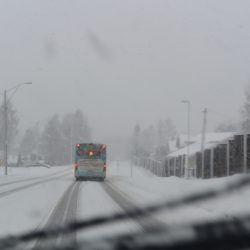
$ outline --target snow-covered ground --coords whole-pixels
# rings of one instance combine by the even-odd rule
[[[127,194],[138,204],[144,205],[183,197],[194,192],[201,192],[206,190],[215,189],[225,186],[227,183],[236,181],[243,176],[241,175],[237,175],[229,177],[204,180],[200,179],[187,179],[175,177],[157,177],[145,169],[131,166],[129,162],[123,163],[116,162],[116,163],[111,164],[109,178],[117,187]],[[250,206],[250,185],[249,188],[240,191],[236,191],[228,195],[218,199],[214,199],[189,206],[184,206],[179,209],[163,212],[159,215],[157,217],[164,221],[169,225],[188,222],[193,222],[203,220],[208,220],[220,218],[232,218],[237,215],[249,212]]]
[[[73,179],[71,175],[71,167],[67,166],[61,167],[46,168],[42,167],[16,168],[9,168],[9,176],[4,176],[1,170],[0,185],[0,235],[5,235],[5,234],[22,232],[36,228],[41,227],[47,217],[53,208],[55,203],[67,187],[72,183]],[[43,181],[49,178],[55,178],[50,181]],[[56,179],[57,174],[63,177]],[[23,188],[24,186],[28,186],[22,190],[17,190]],[[13,191],[13,193],[8,194],[8,191]],[[3,194],[7,192],[7,195]]]
[[[74,180],[71,166],[63,166],[65,167],[41,168],[11,168],[8,176],[3,176],[3,170],[0,174],[0,235],[22,232],[36,228],[42,228],[46,222],[52,211],[66,190]],[[129,162],[113,162],[108,166],[107,181],[117,188],[119,192],[127,197],[135,204],[143,206],[165,200],[169,200],[184,196],[193,192],[199,192],[204,190],[218,188],[241,177],[240,175],[224,178],[204,180],[188,179],[182,179],[175,177],[156,177],[151,173],[143,169],[131,166]],[[250,207],[250,188],[243,191],[234,192],[225,197],[182,207],[173,211],[165,211],[155,215],[156,219],[161,221],[169,225],[174,225],[180,223],[185,223],[203,220],[210,220],[220,217],[229,219],[240,214],[248,212]],[[83,219],[113,213],[121,210],[120,206],[113,200],[103,188],[102,183],[98,182],[89,181],[81,183],[78,201],[77,212],[77,217]],[[129,232],[138,226],[131,222],[125,222],[117,225],[109,226],[105,229],[92,230],[88,234],[80,233],[79,236],[99,236],[101,231],[105,231],[110,233],[123,231]]]

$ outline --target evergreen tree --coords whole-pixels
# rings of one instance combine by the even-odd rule
[[[81,110],[78,110],[73,113],[69,113],[64,115],[62,121],[60,121],[59,116],[56,114],[51,118],[48,121],[41,136],[40,151],[46,160],[51,164],[55,164],[59,165],[71,163],[71,160],[73,160],[73,152],[75,144],[80,143],[91,142],[91,130],[88,124],[87,118],[83,114]]]
[[[175,125],[171,118],[168,117],[164,122],[164,124],[163,128],[165,135],[166,133],[166,138],[169,142],[169,140],[174,140],[176,138],[177,132]]]
[[[164,120],[159,120],[158,124],[157,139],[157,144],[155,150],[155,157],[160,160],[164,159],[166,156],[170,151],[169,141],[174,140],[176,137],[177,131],[176,133],[176,128],[171,118],[168,118]]]
[[[157,130],[158,134],[158,146],[159,146],[163,145],[166,137],[166,131],[164,131],[164,124],[163,120],[159,120],[158,125],[158,132]]]
[[[153,152],[153,148],[155,144],[155,130],[153,126],[151,125],[150,127],[142,131],[140,140],[139,141],[139,145],[140,153],[145,156],[151,156],[149,155]]]
[[[63,149],[64,151],[63,156],[64,154],[64,160],[63,158],[64,163],[69,163],[74,159],[70,159],[73,157],[73,150],[74,146],[73,139],[73,114],[69,113],[67,114],[65,114],[62,120],[61,127],[62,138],[64,147]]]
[[[63,155],[63,159],[64,164],[69,163],[71,163],[73,156],[74,145],[78,143],[85,143],[90,142],[92,141],[91,136],[91,130],[88,124],[87,118],[84,116],[81,110],[77,110],[73,113],[71,113],[65,114],[62,120],[60,129],[61,131],[63,148],[62,146]]]
[[[180,149],[181,145],[180,141],[180,137],[178,136],[176,140],[176,148],[179,149]]]
[[[236,132],[237,130],[237,125],[229,122],[223,122],[219,124],[215,130],[215,132]]]
[[[140,126],[141,125],[137,124],[136,125],[134,128],[134,130],[132,138],[132,148],[131,157],[138,157],[139,155],[139,147],[140,141],[141,131]]]
[[[83,114],[81,110],[77,110],[73,115],[72,129],[72,133],[73,141],[74,144],[84,142],[91,142],[91,131],[89,126],[88,125],[87,119]]]
[[[39,149],[39,139],[40,135],[39,124],[37,123],[36,125],[31,128],[28,128],[25,133],[21,141],[20,146],[20,150],[19,150],[22,155],[27,156],[32,154],[36,154],[37,156]]]
[[[175,126],[171,118],[168,118],[164,120],[159,120],[158,125],[158,145],[166,145],[170,140],[174,140],[176,137],[177,131]]]
[[[53,165],[59,165],[63,164],[63,157],[64,147],[63,140],[60,128],[61,126],[60,122],[59,117],[56,113],[52,118],[49,119],[46,125],[41,138],[42,142],[42,148],[43,154],[45,157],[46,161]]]

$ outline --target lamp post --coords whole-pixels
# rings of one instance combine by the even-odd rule
[[[16,90],[22,86],[22,85],[27,84],[32,84],[32,82],[26,82],[17,85],[9,89],[5,90],[4,91],[4,107],[3,105],[4,111],[4,159],[5,175],[8,175],[8,105],[7,94],[8,92],[13,90],[18,91]]]
[[[191,104],[189,100],[182,100],[182,104],[183,103],[187,104],[188,109],[187,116],[187,152],[185,164],[185,174],[188,178],[189,176],[189,170],[190,172],[189,167],[189,152],[190,136],[190,108]]]

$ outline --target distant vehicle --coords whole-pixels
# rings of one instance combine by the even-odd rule
[[[106,177],[106,145],[104,144],[84,143],[80,143],[82,144],[76,144],[75,149],[75,161],[74,172],[75,178],[76,180],[83,179],[97,179],[104,180]]]
[[[28,162],[30,163],[26,163],[25,166],[26,167],[44,167],[48,168],[52,167],[48,164],[44,162]]]

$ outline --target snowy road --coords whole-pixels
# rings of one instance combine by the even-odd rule
[[[78,200],[78,196],[80,185],[84,185],[79,182],[73,182],[66,190],[61,198],[57,203],[54,208],[53,211],[49,217],[45,226],[44,225],[44,229],[53,227],[58,226],[63,226],[67,224],[68,222],[72,222],[76,220],[77,204]],[[46,242],[44,241],[37,241],[34,247],[35,248],[40,248],[45,247],[47,244],[51,247],[56,246],[62,244],[64,244],[64,242],[70,243],[72,245],[76,244],[76,236],[74,232],[73,234],[65,236],[61,235],[59,235],[56,237]]]
[[[138,204],[134,201],[132,199],[128,194],[122,191],[117,187],[112,184],[112,181],[108,180],[104,184],[103,182],[102,186],[107,193],[113,200],[115,202],[126,212],[129,209],[138,207]],[[151,231],[155,229],[156,228],[162,228],[167,227],[167,224],[161,221],[162,220],[158,220],[152,215],[148,215],[147,218],[140,219],[140,218],[136,220],[136,221],[143,231]]]
[[[71,166],[57,167],[47,169],[43,168],[13,169],[8,177],[0,176],[0,232],[1,236],[23,232],[35,229],[41,229],[65,224],[70,221],[89,218],[121,211],[125,211],[134,207],[143,206],[164,200],[171,200],[177,197],[182,197],[193,192],[219,187],[230,181],[239,178],[239,176],[208,180],[188,180],[176,178],[163,178],[157,177],[142,169],[134,168],[132,173],[129,163],[111,163],[108,169],[107,179],[104,183],[92,181],[75,182]],[[164,227],[197,221],[212,220],[218,218],[224,218],[231,219],[240,214],[248,212],[250,205],[250,189],[234,193],[222,199],[199,203],[189,206],[184,206],[174,211],[166,211],[136,220],[129,220],[92,229],[67,236],[61,235],[48,242],[37,241],[32,243],[32,247],[41,247],[45,244],[58,245],[65,242],[73,244],[80,240],[131,232],[152,230],[156,227]]]

